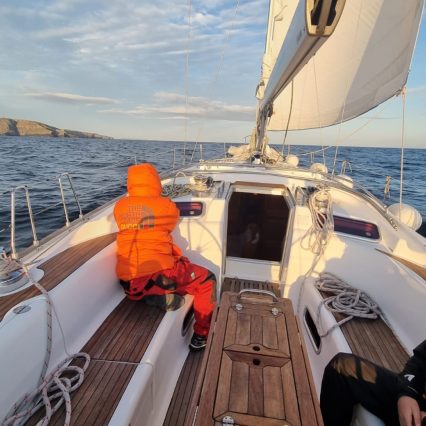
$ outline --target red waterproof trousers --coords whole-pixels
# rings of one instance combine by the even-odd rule
[[[163,270],[150,275],[139,277],[130,281],[129,285],[124,287],[127,297],[132,300],[140,300],[149,295],[163,295],[169,293],[173,293],[181,295],[189,294],[194,296],[194,314],[195,320],[194,329],[194,333],[204,336],[208,335],[213,308],[214,310],[216,299],[216,279],[214,274],[206,268],[193,264],[186,257],[181,257],[172,268]]]

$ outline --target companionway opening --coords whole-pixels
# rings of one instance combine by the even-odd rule
[[[285,240],[289,214],[289,208],[283,195],[277,195],[260,193],[240,192],[234,192],[231,196],[228,207],[227,248],[227,256],[268,261],[281,261]]]

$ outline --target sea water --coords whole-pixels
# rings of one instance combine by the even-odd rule
[[[126,175],[128,166],[137,162],[151,162],[162,172],[174,166],[179,169],[183,164],[202,159],[224,157],[229,145],[218,143],[203,143],[200,150],[200,144],[188,143],[184,146],[183,142],[84,139],[62,138],[44,138],[0,137],[0,246],[10,249],[10,190],[20,185],[28,185],[38,238],[42,238],[65,224],[65,220],[58,180],[60,174],[66,172],[70,174],[84,214],[126,192]],[[400,169],[400,149],[339,147],[335,171],[339,174],[346,159],[346,173],[362,184],[380,199],[383,199],[386,176],[390,176],[390,197],[386,199],[387,205],[399,201]],[[416,149],[406,149],[404,155],[403,201],[417,208],[426,220],[426,187],[424,181],[424,174],[426,163],[426,150]],[[19,249],[31,245],[32,239],[24,192],[20,189],[16,194],[16,239]],[[331,172],[334,163],[335,149],[331,148],[321,152],[317,146],[291,146],[290,152],[299,156],[301,166],[308,166],[313,162],[325,163]],[[78,217],[78,211],[66,177],[63,181],[67,203],[71,220]],[[288,146],[284,152],[288,153]]]

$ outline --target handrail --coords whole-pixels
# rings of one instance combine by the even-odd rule
[[[342,163],[341,168],[341,174],[345,174],[346,170],[346,167],[350,167],[349,168],[352,173],[352,168],[351,164],[348,160],[344,160]]]
[[[26,185],[21,185],[16,187],[11,190],[11,242],[12,258],[17,260],[17,253],[15,241],[15,216],[16,214],[15,209],[16,199],[16,195],[17,190],[22,189],[25,191],[26,198],[29,215],[32,230],[33,238],[33,245],[38,247],[39,242],[36,231],[34,218],[33,216],[30,198],[28,186]]]
[[[76,192],[73,185],[71,175],[67,172],[65,172],[60,174],[58,178],[61,194],[62,202],[64,210],[66,222],[65,226],[69,227],[70,225],[69,217],[65,198],[64,190],[62,182],[62,179],[64,176],[67,177],[76,202],[79,210],[79,219],[83,218],[83,214],[77,193]]]

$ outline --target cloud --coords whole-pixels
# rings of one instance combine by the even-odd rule
[[[95,97],[85,96],[74,94],[69,93],[49,92],[33,92],[31,93],[26,93],[26,96],[42,99],[48,101],[73,104],[84,104],[88,105],[99,104],[117,104],[121,102],[110,98],[104,97]]]
[[[371,116],[363,116],[362,118],[366,119],[367,120],[400,120],[400,117],[389,117]]]
[[[41,114],[63,116],[63,121],[72,119],[66,104],[97,105],[97,108],[84,108],[84,117],[93,121],[114,119],[116,128],[129,125],[128,115],[164,121],[164,132],[167,128],[166,120],[174,120],[176,124],[185,118],[185,99],[161,99],[160,93],[182,93],[185,86],[190,95],[187,112],[191,120],[233,120],[244,128],[255,119],[255,100],[253,93],[257,83],[264,44],[264,33],[267,15],[267,0],[191,0],[191,28],[188,24],[188,2],[124,0],[18,0],[1,0],[0,7],[0,36],[1,83],[34,100],[26,103],[33,108],[36,100],[43,102]],[[142,138],[150,123],[138,128]],[[98,132],[111,133],[99,127]],[[107,118],[106,111],[114,115]],[[82,113],[76,109],[75,116]]]
[[[122,114],[134,116],[141,115],[148,115],[155,118],[184,119],[188,116],[188,118],[197,119],[235,121],[253,121],[255,117],[255,107],[235,104],[228,104],[224,102],[216,100],[209,100],[203,97],[188,97],[187,102],[185,96],[177,93],[167,92],[159,92],[154,95],[154,100],[153,104],[147,105],[139,105],[130,109],[111,109],[100,111],[104,113]]]
[[[407,89],[407,93],[412,93],[414,94],[418,93],[422,93],[426,92],[426,85],[421,85],[423,86],[412,87],[408,87]]]

